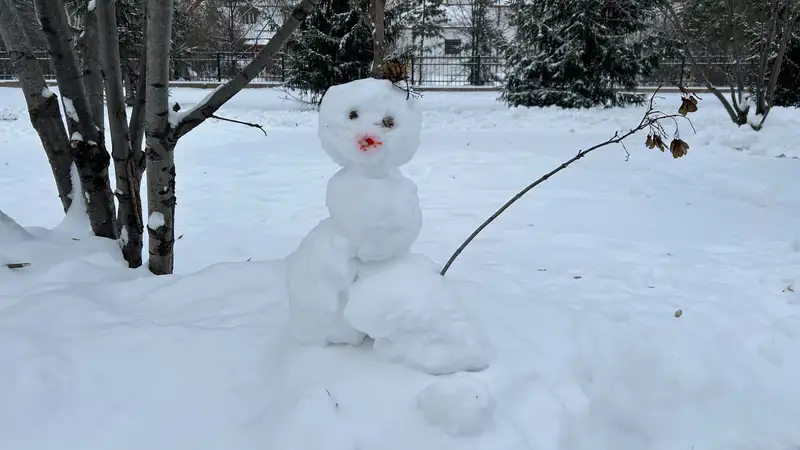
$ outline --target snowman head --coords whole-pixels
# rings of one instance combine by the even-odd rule
[[[368,173],[382,174],[408,163],[414,155],[420,143],[421,115],[414,98],[408,98],[405,91],[393,85],[390,81],[368,78],[330,87],[322,99],[319,110],[319,127],[318,134],[324,151],[339,165],[346,168],[355,168]]]

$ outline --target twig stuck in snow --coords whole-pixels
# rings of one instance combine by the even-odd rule
[[[240,124],[260,129],[264,133],[265,137],[267,134],[262,125],[232,119],[224,118],[213,114],[208,117],[223,121]]]
[[[5,265],[10,269],[18,269],[30,266],[32,264],[28,263],[9,263]]]
[[[568,160],[527,186],[509,200],[487,219],[460,245],[447,262],[440,273],[443,277],[455,260],[480,232],[484,229],[514,203],[528,192],[554,175],[593,151],[606,146],[619,143],[636,133],[645,129],[649,130],[646,146],[652,149],[659,148],[663,153],[667,147],[663,141],[667,133],[660,121],[665,120],[671,120],[675,122],[675,130],[674,137],[669,147],[671,152],[676,159],[686,154],[689,147],[679,136],[677,118],[684,118],[691,124],[690,120],[686,117],[685,103],[689,102],[693,104],[692,112],[696,111],[696,99],[692,94],[684,93],[682,106],[677,114],[667,114],[654,108],[654,100],[661,86],[658,87],[651,98],[646,111],[639,124],[623,134],[618,131],[608,140],[578,152],[575,156]]]

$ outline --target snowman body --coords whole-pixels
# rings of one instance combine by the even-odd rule
[[[454,292],[429,259],[409,252],[421,231],[422,218],[416,184],[400,172],[399,167],[410,161],[420,144],[421,114],[412,98],[386,80],[364,79],[329,88],[320,104],[319,135],[322,148],[341,168],[328,182],[326,200],[329,215],[316,226],[288,259],[287,276],[290,305],[290,324],[295,336],[308,343],[343,343],[357,345],[368,335],[375,340],[374,350],[384,357],[432,373],[450,373],[465,370],[478,370],[487,366],[490,352],[488,341],[468,317]]]

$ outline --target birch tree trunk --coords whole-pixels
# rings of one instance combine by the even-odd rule
[[[169,107],[168,102],[169,68],[169,59],[173,5],[173,0],[149,0],[147,7],[147,54],[145,131],[146,141],[148,205],[149,253],[148,268],[155,275],[172,274],[174,263],[174,224],[176,199],[175,192],[175,177],[174,152],[175,140],[170,139]]]
[[[145,123],[148,202],[149,270],[156,275],[172,273],[174,264],[174,225],[176,200],[175,181],[174,148],[179,139],[209,118],[225,103],[240,91],[264,69],[274,63],[274,57],[313,8],[317,6],[317,0],[300,0],[295,6],[291,14],[255,58],[239,73],[190,110],[186,111],[177,122],[171,123],[168,101],[169,56],[173,0],[149,0],[147,8],[146,88],[141,90],[146,98],[145,107]]]
[[[103,74],[102,69],[104,65],[100,56],[100,47],[102,38],[99,33],[98,14],[97,8],[87,10],[84,22],[84,32],[79,41],[79,47],[81,54],[83,80],[95,125],[99,128],[100,138],[104,140],[105,126],[103,82]],[[102,0],[96,3],[103,3]]]
[[[41,51],[46,49],[46,44],[43,33],[40,26],[34,2],[34,0],[10,0],[9,5],[14,8],[22,21],[22,26],[27,36],[27,42],[34,51]]]
[[[95,123],[90,109],[82,79],[72,47],[72,33],[69,27],[63,0],[36,0],[36,8],[55,70],[56,77],[67,117],[67,127],[70,134],[70,144],[72,155],[80,177],[92,230],[96,236],[116,239],[114,200],[110,185],[108,169],[111,160]]]
[[[31,123],[39,136],[51,167],[57,189],[65,213],[70,207],[72,186],[70,178],[70,171],[73,160],[70,150],[68,136],[63,122],[56,95],[48,90],[31,47],[20,15],[18,15],[11,0],[0,0],[0,35],[10,56],[13,67],[20,81],[25,98]]]
[[[141,172],[138,163],[133,157],[124,96],[115,5],[113,1],[101,0],[97,2],[96,11],[105,79],[105,86],[113,157],[116,179],[116,188],[115,193],[119,206],[116,229],[121,238],[123,256],[131,269],[142,265],[142,237],[143,233],[142,208],[140,191],[141,185]]]

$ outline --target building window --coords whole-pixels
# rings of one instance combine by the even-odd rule
[[[242,24],[249,25],[253,25],[257,23],[260,15],[260,12],[257,8],[248,7],[242,11],[241,16],[241,20]]]
[[[460,39],[444,39],[444,51],[445,55],[457,55],[461,53],[461,47],[462,43]]]

